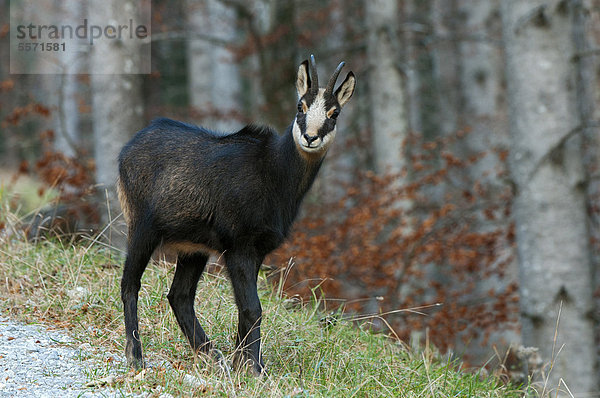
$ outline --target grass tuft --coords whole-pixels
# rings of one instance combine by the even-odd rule
[[[86,370],[92,389],[107,384],[124,394],[150,392],[156,396],[166,393],[176,396],[314,397],[517,397],[523,394],[515,388],[502,384],[497,378],[460,370],[460,362],[445,359],[430,348],[414,351],[384,335],[372,334],[366,325],[357,325],[340,317],[334,322],[325,322],[318,300],[294,306],[262,277],[260,295],[263,306],[263,348],[269,376],[258,379],[241,372],[230,371],[209,358],[193,356],[165,299],[175,267],[164,261],[152,262],[144,273],[139,303],[140,333],[149,369],[137,374],[124,367],[124,330],[120,297],[120,277],[123,262],[119,255],[100,245],[66,244],[57,239],[31,244],[15,235],[0,235],[0,311],[14,319],[67,329],[74,340],[73,346],[80,350],[82,359],[92,359],[96,365]],[[206,272],[200,283],[196,301],[196,310],[201,324],[230,364],[238,313],[224,272]]]

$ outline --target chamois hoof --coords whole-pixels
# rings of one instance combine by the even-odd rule
[[[223,361],[224,361],[224,356],[221,351],[215,348],[211,348],[209,352],[209,354],[215,361],[219,363]]]
[[[266,377],[267,373],[266,368],[262,360],[258,361],[258,362],[252,358],[248,358],[247,356],[240,352],[236,352],[233,357],[233,366],[236,371],[240,371],[245,370],[255,377]]]
[[[127,362],[128,367],[137,371],[144,369],[146,367],[142,357],[141,346],[128,341],[126,345],[126,350],[125,350]]]
[[[147,367],[142,359],[132,358],[128,358],[127,361],[127,366],[137,372]]]
[[[221,351],[211,346],[208,349],[202,348],[195,351],[195,354],[198,360],[216,363],[220,367],[229,372],[231,370],[224,356]]]

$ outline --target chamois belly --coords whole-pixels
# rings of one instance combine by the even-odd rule
[[[175,242],[166,242],[162,244],[160,250],[168,255],[191,254],[202,253],[208,255],[220,255],[221,253],[217,250],[206,245],[201,243],[196,243],[189,241],[177,241]]]

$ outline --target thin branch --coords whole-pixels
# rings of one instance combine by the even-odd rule
[[[444,42],[462,42],[485,43],[490,45],[499,46],[503,44],[502,40],[494,39],[484,34],[468,34],[470,35],[462,34],[432,34],[427,37],[423,42],[426,46],[430,46],[438,44]]]
[[[572,57],[572,61],[577,61],[584,57],[600,55],[600,48],[591,48],[589,49],[583,50],[575,53]]]
[[[428,315],[422,311],[424,310],[442,306],[443,303],[438,302],[431,304],[423,305],[410,308],[392,310],[380,313],[363,314],[346,318],[346,320],[353,321],[359,321],[368,319],[376,317],[380,317],[390,315],[401,313],[408,313],[421,315],[426,316]]]
[[[256,47],[256,53],[258,58],[260,75],[261,80],[264,82],[265,76],[263,71],[268,70],[267,66],[262,35],[260,30],[257,24],[256,17],[252,11],[248,8],[247,3],[241,1],[231,0],[220,0],[221,3],[234,9],[237,13],[239,19],[245,21],[250,36]]]
[[[547,14],[548,5],[543,4],[536,7],[521,17],[517,20],[514,27],[514,31],[515,35],[519,34],[522,28],[528,23],[533,21],[536,25],[541,26],[545,25],[549,23],[549,18]]]
[[[528,181],[530,181],[539,170],[543,164],[555,154],[559,150],[564,146],[569,139],[578,134],[589,128],[595,128],[600,127],[600,121],[588,121],[587,123],[581,124],[572,129],[568,132],[556,143],[537,161],[535,166],[532,171],[528,175]]]
[[[233,44],[231,41],[225,40],[214,36],[196,32],[191,34],[189,31],[172,31],[168,32],[154,33],[142,40],[142,44],[149,44],[153,42],[175,40],[203,40],[208,42],[212,44],[219,45],[224,47]]]
[[[79,153],[79,149],[77,145],[72,138],[67,130],[66,122],[66,118],[64,106],[65,97],[64,93],[65,87],[65,82],[67,78],[72,78],[72,76],[68,74],[63,73],[61,77],[58,92],[58,119],[60,127],[60,133],[69,147],[70,147],[76,157]]]

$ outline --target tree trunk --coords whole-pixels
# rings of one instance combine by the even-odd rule
[[[438,126],[437,137],[444,137],[454,134],[458,128],[458,117],[461,99],[459,95],[460,86],[459,81],[460,67],[459,58],[459,41],[456,37],[457,33],[457,9],[456,0],[432,0],[431,18],[433,33],[430,42],[432,43],[433,75],[436,89],[435,98],[437,105],[436,113],[429,116],[438,119]]]
[[[505,94],[503,86],[503,52],[500,44],[501,38],[501,24],[499,12],[501,2],[497,0],[486,1],[472,0],[457,0],[458,6],[457,14],[460,19],[457,23],[458,31],[454,33],[460,35],[459,53],[460,89],[461,96],[459,113],[459,128],[470,128],[471,132],[465,144],[472,153],[483,151],[500,147],[507,148],[509,139],[507,129]],[[482,165],[486,170],[493,173],[499,165],[493,163]],[[495,157],[490,156],[490,161]]]
[[[600,0],[585,1],[581,0],[573,0],[574,9],[573,34],[577,54],[574,59],[577,70],[577,97],[579,101],[578,106],[583,128],[584,146],[584,161],[588,178],[587,193],[588,207],[591,211],[590,233],[596,243],[593,247],[593,265],[596,270],[595,281],[595,287],[598,287],[599,280],[600,250],[600,211],[598,205],[600,198],[600,55],[598,51],[600,47]]]
[[[541,395],[560,388],[558,395],[566,395],[565,383],[571,392],[578,393],[597,391],[596,347],[594,337],[592,285],[588,224],[585,202],[585,187],[579,118],[577,108],[575,74],[572,58],[574,50],[571,33],[572,23],[570,7],[566,1],[505,0],[502,8],[507,77],[511,142],[510,168],[516,191],[514,214],[520,275],[522,334],[525,345],[538,347],[546,364],[547,378]]]
[[[506,93],[504,85],[504,55],[501,43],[502,33],[500,10],[501,0],[456,0],[455,29],[452,33],[458,37],[458,54],[459,90],[458,128],[470,131],[466,138],[459,141],[458,154],[465,159],[474,154],[485,153],[489,154],[465,170],[472,187],[483,182],[487,189],[491,189],[490,198],[501,197],[508,187],[504,174],[508,165],[495,155],[494,150],[507,150],[509,146],[508,122],[506,111]],[[509,346],[520,343],[520,333],[512,328],[501,328],[495,331],[485,346],[479,341],[469,341],[468,355],[476,363],[483,363],[489,359],[491,343],[497,347],[499,352],[506,352]],[[516,259],[508,265],[506,274],[499,278],[497,275],[481,280],[474,292],[473,300],[479,300],[487,295],[491,288],[498,292],[502,292],[511,284],[518,281],[518,267]],[[512,221],[508,217],[492,220],[479,216],[472,227],[474,232],[482,233],[498,228],[509,230]],[[514,249],[507,244],[502,250],[502,257],[514,257]],[[462,341],[457,338],[456,347],[457,351],[461,351]]]
[[[414,132],[423,132],[421,116],[421,100],[419,68],[420,49],[418,43],[419,36],[425,28],[425,25],[419,22],[418,18],[416,18],[417,10],[416,0],[405,1],[402,6],[405,21],[411,21],[410,23],[404,22],[408,27],[404,33],[402,42],[405,49],[406,59],[406,77],[407,111],[409,122],[409,126],[408,130]]]
[[[377,172],[382,173],[388,169],[394,172],[400,172],[406,165],[406,159],[403,153],[403,143],[408,134],[409,124],[407,110],[406,87],[405,78],[398,67],[401,56],[399,43],[398,10],[398,2],[394,0],[375,0],[365,2],[366,10],[366,25],[368,30],[367,59],[370,60],[368,78],[369,92],[371,107],[374,161]]]
[[[142,128],[143,101],[141,97],[140,77],[134,72],[140,70],[140,49],[134,43],[123,40],[99,40],[93,47],[91,58],[91,72],[94,148],[94,156],[96,168],[96,177],[102,208],[101,215],[105,223],[111,222],[120,212],[120,207],[117,199],[115,186],[118,174],[117,165],[118,154],[123,146],[135,132]],[[132,10],[137,10],[135,1],[129,0],[109,0],[104,2],[90,2],[90,24],[95,23],[102,26],[125,15],[135,19]],[[119,246],[123,244],[122,238],[112,233],[120,229],[108,228],[108,241]]]
[[[231,50],[226,47],[227,43],[234,44],[236,37],[236,15],[235,10],[217,0],[211,0],[200,2],[188,0],[185,4],[188,20],[188,30],[192,38],[187,41],[190,103],[197,113],[197,117],[204,126],[223,131],[230,131],[240,127],[240,122],[236,117],[241,114],[240,93],[240,75]],[[210,38],[193,38],[193,34],[211,32]]]
[[[297,73],[298,63],[298,33],[296,27],[296,17],[297,13],[296,6],[301,3],[293,1],[268,1],[269,16],[266,30],[262,30],[262,35],[257,43],[260,63],[259,70],[267,123],[274,126],[281,132],[290,125],[294,115],[297,98],[293,83]],[[323,65],[319,60],[318,55],[316,61],[318,65]],[[319,68],[321,75],[325,75],[322,67]],[[308,58],[308,54],[304,54],[303,59]],[[256,27],[258,21],[254,21]],[[319,79],[323,81],[323,76]]]
[[[77,74],[82,73],[85,66],[85,58],[73,48],[75,46],[68,46],[63,57],[61,57],[62,62],[63,74],[55,76],[58,84],[56,96],[58,104],[57,112],[55,119],[56,124],[54,145],[56,150],[67,156],[72,157],[76,156],[80,143],[80,130],[79,126],[80,120],[78,97],[81,94],[80,85],[77,81]],[[84,4],[77,0],[63,1],[60,5],[60,9],[62,16],[66,15],[70,21],[81,21],[81,17],[84,13]]]

